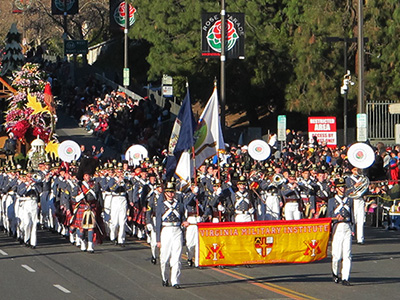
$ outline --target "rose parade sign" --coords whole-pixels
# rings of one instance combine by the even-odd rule
[[[125,25],[125,5],[126,5],[125,1],[117,0],[111,0],[110,3],[110,29],[113,31],[117,31],[119,32],[124,29]],[[136,19],[136,8],[130,4],[128,4],[129,22],[129,26],[131,26],[135,23]]]
[[[219,13],[202,13],[202,56],[209,57],[219,57],[221,53],[221,47],[222,27],[220,15]],[[227,58],[237,58],[244,59],[244,38],[245,34],[244,25],[244,13],[227,13],[226,18],[226,54]]]

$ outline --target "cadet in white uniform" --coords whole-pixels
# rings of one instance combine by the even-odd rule
[[[354,216],[353,211],[353,202],[351,198],[345,196],[346,186],[345,180],[342,178],[335,179],[335,185],[336,195],[328,200],[328,217],[333,218],[332,241],[332,267],[333,279],[335,283],[339,283],[341,279],[344,286],[350,286],[349,280],[351,265],[351,251],[353,227]],[[342,263],[341,274],[340,273],[340,262]]]
[[[183,235],[181,226],[188,227],[189,224],[186,220],[184,212],[184,207],[183,203],[179,203],[175,193],[175,187],[173,183],[168,182],[163,196],[162,194],[158,202],[156,218],[156,225],[157,245],[160,249],[160,262],[163,286],[168,286],[170,281],[172,286],[178,289],[180,288],[179,281],[181,265],[180,259],[182,250],[183,239]]]

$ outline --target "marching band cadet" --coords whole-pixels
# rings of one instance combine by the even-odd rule
[[[112,194],[110,214],[111,215],[110,222],[110,239],[115,245],[119,245],[124,247],[125,243],[125,224],[127,220],[127,196],[128,192],[131,188],[129,181],[125,181],[123,171],[121,168],[116,170],[116,176],[110,180],[110,190]],[[115,238],[117,232],[117,240]]]
[[[247,188],[247,182],[245,176],[240,176],[237,185],[237,190],[234,197],[234,209],[235,207],[234,220],[236,222],[249,222],[254,221],[254,208],[252,199],[250,194]]]
[[[148,204],[148,206],[146,212],[146,229],[148,230],[150,237],[150,243],[152,256],[151,261],[152,264],[156,264],[157,259],[156,252],[157,247],[156,230],[156,213],[157,209],[158,201],[162,193],[162,187],[161,185],[158,181],[155,185],[155,190],[154,192],[149,199]]]
[[[349,279],[351,267],[351,255],[352,233],[353,233],[352,226],[354,219],[353,204],[353,200],[345,195],[346,191],[346,184],[344,178],[337,178],[334,183],[335,185],[336,195],[328,200],[328,217],[333,218],[332,241],[332,265],[333,281],[338,284],[342,279],[342,284],[346,286],[350,286]],[[339,273],[340,263],[342,262],[341,271]]]
[[[201,216],[203,213],[203,208],[201,199],[202,195],[199,194],[199,188],[193,183],[190,188],[190,192],[185,195],[184,201],[184,205],[187,218],[189,225],[186,230],[186,243],[188,260],[188,264],[191,268],[193,265],[193,258],[195,267],[198,267],[198,256],[199,252],[198,245],[198,230],[197,223],[201,221]]]
[[[17,192],[21,206],[21,210],[20,212],[22,228],[23,228],[24,242],[26,246],[30,246],[32,249],[36,248],[37,238],[38,211],[39,193],[35,183],[32,178],[32,174],[28,173],[25,178],[24,181],[19,184],[17,188]]]
[[[213,184],[213,191],[210,195],[205,194],[207,198],[206,203],[206,207],[204,216],[210,218],[212,223],[217,223],[225,221],[229,221],[229,216],[227,208],[228,208],[228,200],[223,194],[220,181],[216,179]]]
[[[147,169],[141,167],[140,175],[132,191],[133,207],[133,214],[134,228],[133,232],[136,234],[139,239],[145,239],[146,234],[144,228],[146,224],[146,204],[145,202],[148,190],[148,174]]]
[[[356,232],[357,243],[363,245],[364,243],[364,232],[365,210],[365,203],[364,199],[362,195],[356,195],[352,197],[354,208],[354,216],[355,220]],[[350,166],[350,168],[352,175],[346,178],[346,184],[348,189],[350,188],[353,190],[358,187],[362,184],[363,178],[360,174],[360,170],[354,166]]]
[[[162,286],[168,286],[170,281],[172,286],[180,290],[179,280],[181,266],[180,259],[182,249],[183,235],[181,227],[187,227],[190,225],[186,220],[183,203],[180,203],[176,197],[175,192],[175,185],[168,181],[164,194],[160,196],[157,208],[156,219],[156,227],[157,245],[160,249],[160,261],[162,280]]]
[[[113,166],[114,167],[112,163],[106,163],[102,172],[102,176],[99,177],[97,181],[99,185],[102,192],[102,195],[104,202],[102,214],[106,233],[109,237],[110,233],[111,211],[111,206],[112,194],[110,190],[110,184],[109,184],[114,174],[113,170]]]
[[[301,217],[301,207],[299,203],[301,199],[300,190],[296,181],[295,171],[291,170],[288,176],[288,182],[282,185],[281,193],[285,203],[284,207],[285,219],[288,220],[299,220]]]
[[[327,212],[327,208],[328,200],[331,194],[330,189],[329,183],[326,179],[326,175],[324,171],[321,169],[317,171],[317,180],[314,184],[314,187],[316,195],[316,213],[315,217],[318,218],[323,218],[326,216]]]
[[[280,198],[278,189],[274,184],[270,184],[265,191],[261,193],[261,197],[265,203],[264,208],[264,209],[261,214],[261,218],[258,220],[267,220],[265,221],[274,220],[279,220],[280,218],[280,210],[283,205],[283,204]]]
[[[305,218],[311,218],[314,216],[315,212],[315,200],[314,189],[312,185],[313,182],[310,178],[310,173],[308,169],[303,169],[305,170],[302,170],[301,176],[298,180],[299,187],[300,189],[300,193],[304,210],[303,212]]]
[[[83,180],[81,186],[81,190],[76,199],[79,203],[76,209],[74,225],[76,227],[79,229],[80,242],[82,251],[86,251],[86,250],[90,253],[94,253],[93,243],[94,239],[94,230],[97,224],[96,216],[96,212],[99,206],[98,199],[98,185],[96,185],[91,178],[90,174],[86,173],[83,176]],[[88,244],[87,249],[84,237],[84,231],[87,231]]]
[[[3,209],[2,216],[5,229],[9,236],[13,235],[20,239],[22,234],[21,232],[20,221],[18,213],[19,205],[20,207],[18,198],[15,193],[17,186],[21,181],[18,177],[18,173],[11,170],[8,175],[4,180],[2,187],[3,196],[1,200],[1,205]]]

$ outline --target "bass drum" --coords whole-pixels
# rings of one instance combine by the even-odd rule
[[[268,159],[271,154],[271,149],[267,142],[263,141],[264,140],[257,139],[249,143],[248,148],[248,152],[251,158],[258,161],[263,161],[267,159]]]
[[[140,145],[133,145],[126,151],[125,156],[125,158],[128,162],[129,166],[135,166],[139,165],[141,160],[143,160],[148,157],[148,152],[146,148],[144,146]]]
[[[375,157],[374,150],[368,145],[364,143],[356,143],[349,147],[349,148],[347,152],[347,155],[349,163],[358,168],[363,169],[369,168],[374,162],[375,161]]]

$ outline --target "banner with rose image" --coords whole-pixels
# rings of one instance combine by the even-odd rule
[[[221,19],[219,13],[202,13],[202,56],[209,57],[219,57],[221,52]],[[244,59],[244,44],[245,32],[244,21],[245,15],[242,13],[226,13],[226,31],[227,35],[226,42],[226,54],[227,58],[235,58]]]

